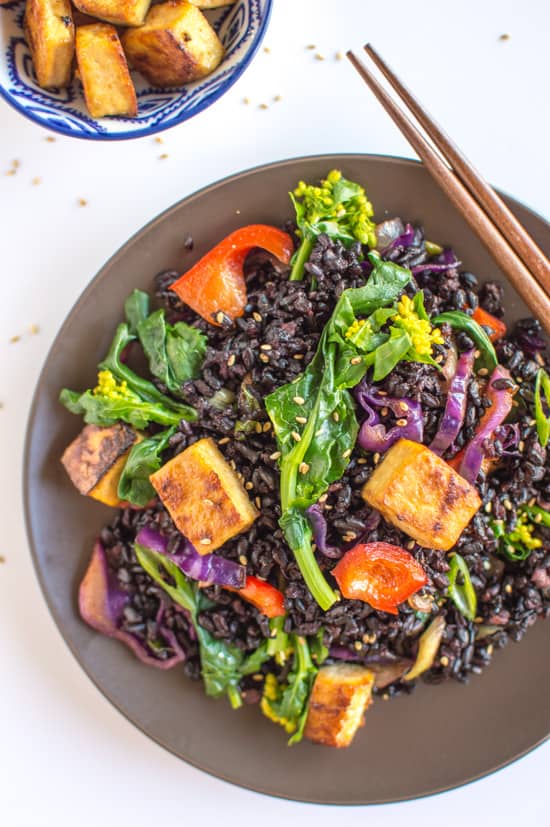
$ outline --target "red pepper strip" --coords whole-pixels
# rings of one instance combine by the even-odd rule
[[[472,314],[472,318],[480,325],[490,328],[493,332],[489,334],[489,339],[493,342],[497,341],[506,335],[506,324],[478,306]]]
[[[238,589],[230,587],[223,587],[234,592],[254,605],[258,610],[269,618],[272,618],[285,615],[286,611],[284,605],[284,597],[281,591],[265,581],[253,576],[247,576],[244,588]]]
[[[253,248],[261,248],[270,253],[283,263],[288,264],[294,249],[293,241],[288,234],[272,226],[258,224],[246,226],[233,232],[214,247],[171,286],[180,299],[211,324],[219,325],[218,314],[222,313],[231,320],[243,315],[247,300],[247,293],[243,270],[245,260]]]
[[[513,396],[517,389],[515,385],[510,388],[495,388],[494,383],[499,380],[511,380],[509,370],[498,364],[492,374],[486,389],[486,394],[492,405],[486,410],[478,424],[472,440],[448,463],[462,476],[473,484],[482,468],[486,473],[491,464],[491,460],[485,456],[484,445],[486,441],[494,439],[494,432],[498,426],[502,424],[510,412],[512,405]]]
[[[397,615],[397,606],[418,591],[427,581],[427,576],[424,570],[411,554],[400,547],[382,542],[375,542],[366,544],[359,544],[346,552],[332,571],[343,598],[362,600],[378,610]]]

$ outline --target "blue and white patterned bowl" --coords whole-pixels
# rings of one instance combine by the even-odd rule
[[[195,115],[213,103],[231,87],[251,61],[264,35],[272,7],[272,0],[239,0],[235,4],[206,12],[225,48],[226,54],[221,64],[212,74],[201,80],[176,90],[162,90],[151,88],[139,74],[134,74],[139,112],[136,118],[113,117],[94,120],[87,112],[80,84],[73,80],[69,88],[56,91],[41,89],[37,84],[28,47],[23,36],[24,1],[16,0],[0,7],[0,94],[19,112],[40,125],[65,135],[94,140],[117,140],[151,135],[176,125]]]

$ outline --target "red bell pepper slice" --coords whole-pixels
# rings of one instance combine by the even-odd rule
[[[506,335],[506,324],[478,306],[472,314],[472,318],[480,325],[490,328],[492,331],[489,335],[490,340],[493,342],[497,341]]]
[[[410,553],[400,547],[383,542],[374,542],[365,544],[359,544],[347,551],[331,572],[338,584],[342,596],[349,599],[362,600],[378,610],[397,615],[397,606],[418,591],[427,581],[427,575],[422,567]]]
[[[254,605],[261,613],[265,614],[268,618],[272,618],[285,615],[286,611],[284,605],[284,597],[281,591],[262,579],[252,576],[247,576],[244,588],[238,589],[230,587],[223,587],[234,592]]]
[[[272,226],[259,224],[246,226],[231,233],[213,248],[171,286],[181,300],[207,321],[216,325],[221,324],[217,314],[222,313],[231,320],[243,315],[247,300],[247,293],[243,270],[245,260],[253,248],[262,248],[284,263],[288,265],[294,249],[292,238],[286,233]]]

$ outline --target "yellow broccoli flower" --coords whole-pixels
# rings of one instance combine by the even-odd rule
[[[112,399],[127,399],[131,393],[128,388],[126,380],[118,383],[111,371],[107,370],[103,370],[98,373],[97,387],[93,390],[93,396],[103,396]]]
[[[283,726],[288,734],[292,734],[296,729],[296,723],[288,720],[279,716],[273,709],[270,702],[277,700],[279,695],[279,685],[276,678],[272,673],[268,673],[265,678],[263,695],[260,704],[261,711],[270,720]]]
[[[432,327],[428,320],[419,318],[418,314],[414,308],[414,303],[407,295],[403,295],[398,303],[398,311],[392,320],[393,324],[401,328],[407,332],[411,339],[413,347],[417,354],[424,356],[432,356],[432,346],[435,344],[443,344],[444,340],[440,329]]]
[[[522,513],[514,530],[510,532],[507,538],[512,545],[519,544],[530,550],[542,547],[542,539],[533,536],[534,525],[529,522],[528,515],[524,513]]]

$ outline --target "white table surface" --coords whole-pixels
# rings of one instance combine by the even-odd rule
[[[480,823],[500,825],[546,823],[550,745],[546,744],[513,765],[470,786],[428,799],[370,808],[326,808],[266,798],[216,780],[184,764],[152,742],[115,711],[85,676],[65,645],[48,612],[33,571],[25,534],[20,491],[24,429],[35,381],[59,325],[87,282],[119,245],[157,213],[201,186],[249,166],[292,156],[341,151],[409,155],[413,153],[345,60],[337,61],[336,53],[371,38],[491,181],[549,218],[550,214],[549,162],[548,47],[550,8],[546,0],[463,0],[455,4],[438,0],[392,0],[386,4],[359,0],[277,0],[263,49],[240,80],[221,101],[191,121],[163,134],[163,145],[150,138],[110,145],[58,137],[49,143],[45,132],[0,102],[0,230],[2,257],[0,320],[0,413],[2,522],[0,588],[0,823],[9,827],[112,825],[121,819],[136,826],[189,824],[196,816],[229,824],[256,823],[268,827],[290,820],[323,827],[340,818],[351,824],[382,825],[396,819],[410,827],[442,823],[449,827]],[[324,62],[304,47],[314,43]],[[6,175],[15,159],[20,164],[15,175]]]

